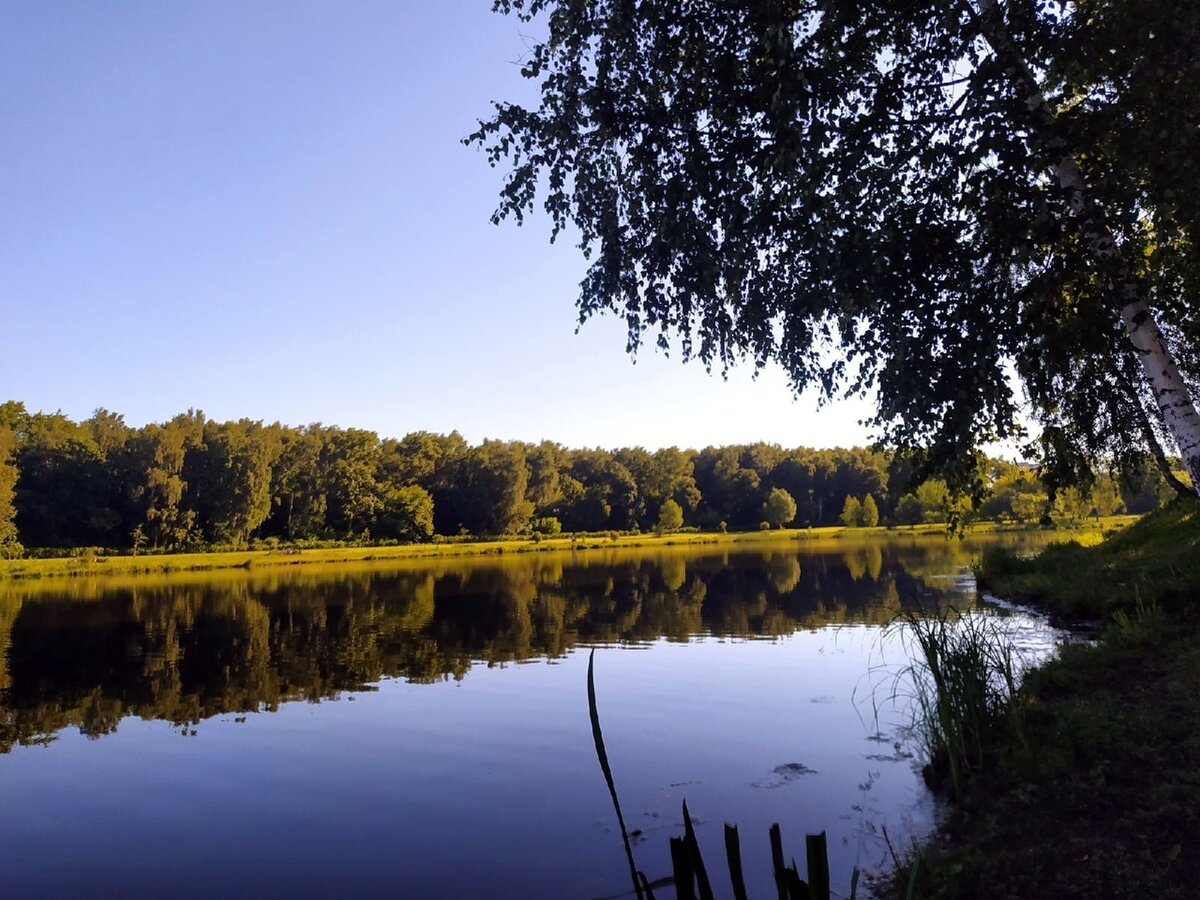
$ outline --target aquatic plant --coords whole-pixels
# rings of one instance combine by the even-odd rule
[[[803,880],[794,859],[789,866],[785,862],[780,825],[776,823],[769,829],[774,877],[779,900],[828,900],[831,895],[826,832],[806,835],[806,856],[808,881]],[[674,883],[678,900],[715,900],[687,806],[683,801],[684,837],[670,839]],[[739,835],[737,826],[726,824],[724,828],[726,856],[734,900],[748,900],[742,867]],[[852,871],[850,899],[856,898],[859,873],[856,869]]]
[[[904,638],[916,645],[912,662],[901,671],[911,686],[914,702],[914,725],[928,759],[924,775],[932,788],[948,787],[953,797],[958,795],[971,772],[983,767],[994,730],[1007,727],[1018,744],[1023,742],[1023,720],[1021,706],[1017,700],[1018,666],[1011,640],[993,617],[976,613],[961,614],[952,607],[934,613],[906,612],[899,616],[894,627],[902,630]]]
[[[597,757],[613,803],[622,837],[635,893],[640,900],[654,900],[644,874],[636,867],[628,832],[625,824],[605,747],[597,708],[594,681],[594,647],[589,655],[587,682],[589,713]]]

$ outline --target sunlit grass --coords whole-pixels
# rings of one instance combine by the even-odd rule
[[[268,549],[126,555],[106,555],[95,553],[49,558],[0,560],[0,579],[31,579],[63,577],[160,574],[309,565],[331,565],[502,556],[509,554],[551,553],[574,554],[600,550],[687,547],[710,548],[779,545],[801,542],[839,546],[851,541],[867,542],[925,536],[946,537],[945,525],[938,524],[897,527],[851,528],[837,526],[738,532],[684,532],[668,534],[634,534],[610,532],[583,535],[477,541],[451,541],[422,544],[379,546],[353,546],[312,549]],[[1115,517],[1091,522],[1068,532],[1079,542],[1097,542],[1103,530],[1136,520],[1132,517]],[[971,527],[972,535],[1023,529],[981,522]]]
[[[1009,599],[1040,603],[1060,615],[1106,618],[1118,610],[1132,611],[1140,605],[1158,604],[1166,608],[1191,606],[1200,591],[1200,503],[1184,498],[1146,517],[1101,543],[1090,534],[1072,535],[1072,541],[1052,544],[1036,557],[1027,559],[1000,547],[986,551],[977,572],[980,584]]]

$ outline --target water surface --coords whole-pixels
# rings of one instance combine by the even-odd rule
[[[837,545],[782,542],[736,552],[697,548],[569,553],[416,564],[7,585],[0,594],[0,894],[228,896],[601,897],[629,889],[620,838],[592,745],[585,690],[587,650],[596,646],[597,694],[607,747],[640,866],[651,880],[669,874],[668,836],[682,834],[681,801],[687,799],[712,870],[723,860],[722,822],[738,822],[751,895],[772,896],[767,828],[780,821],[787,850],[801,858],[805,832],[828,831],[834,881],[844,889],[852,867],[877,868],[887,860],[881,831],[900,843],[929,829],[934,811],[906,738],[907,711],[892,696],[906,648],[884,627],[902,608],[975,602],[962,571],[986,542],[1036,540],[1009,536],[948,541],[938,536]]]

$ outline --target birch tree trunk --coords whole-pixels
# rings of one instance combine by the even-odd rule
[[[1116,373],[1117,382],[1129,401],[1145,440],[1164,480],[1178,494],[1188,497],[1192,492],[1192,487],[1179,479],[1172,469],[1149,417],[1133,384],[1119,368]]]
[[[1193,494],[1200,494],[1200,415],[1147,300],[1143,286],[1122,259],[1111,230],[1087,189],[1085,178],[1060,131],[1055,114],[1046,101],[1034,73],[1016,47],[1005,27],[997,0],[979,0],[977,19],[981,32],[1011,81],[1023,97],[1069,207],[1079,220],[1085,245],[1104,273],[1133,351],[1137,354],[1156,405],[1181,454],[1192,483]]]

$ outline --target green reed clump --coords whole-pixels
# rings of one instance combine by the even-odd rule
[[[976,614],[960,614],[952,608],[933,614],[906,613],[896,623],[916,645],[914,660],[905,670],[911,682],[915,701],[915,724],[929,761],[924,772],[927,781],[935,788],[946,787],[957,797],[970,774],[984,765],[996,731],[1005,727],[1018,742],[1022,742],[1023,724],[1017,696],[1017,664],[1011,643],[994,618]]]

